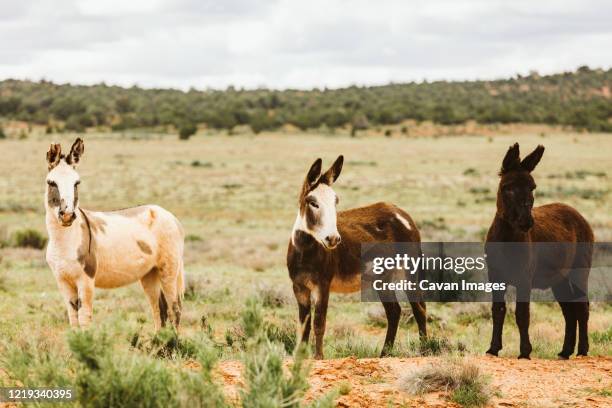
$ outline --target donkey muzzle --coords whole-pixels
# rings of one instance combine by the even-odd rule
[[[62,225],[65,226],[70,226],[76,218],[76,214],[75,212],[71,212],[59,211],[58,216],[59,214],[59,219]]]
[[[519,221],[518,225],[519,229],[525,232],[529,231],[533,226],[534,225],[534,221],[532,217],[531,216],[523,219]]]
[[[325,238],[325,246],[329,249],[334,249],[341,241],[341,236],[338,234],[334,235],[330,235],[326,237]]]

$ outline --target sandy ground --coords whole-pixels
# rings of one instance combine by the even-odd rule
[[[612,358],[596,357],[578,358],[567,361],[541,360],[535,359],[531,361],[483,356],[468,358],[475,363],[489,379],[495,395],[491,401],[491,406],[504,407],[612,407],[612,397],[600,395],[603,390],[612,390]],[[357,359],[351,358],[313,362],[310,379],[311,387],[306,397],[307,401],[320,396],[344,382],[350,383],[350,391],[337,399],[337,407],[445,407],[458,405],[449,402],[442,393],[433,393],[415,397],[400,390],[399,380],[413,369],[438,362],[436,357],[423,357],[404,359],[395,358],[375,359]],[[217,369],[226,386],[228,397],[237,398],[237,386],[241,383],[242,365],[235,361],[225,361],[220,363]]]

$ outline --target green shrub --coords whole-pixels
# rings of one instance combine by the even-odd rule
[[[67,364],[68,358],[49,344],[46,338],[40,337],[26,337],[17,341],[8,341],[0,343],[0,365],[9,377],[0,376],[0,386],[12,386],[39,387],[43,384],[50,387],[68,387],[72,385],[72,380],[70,370],[70,364]]]
[[[608,328],[607,330],[601,331],[591,332],[590,334],[591,340],[593,343],[600,344],[612,344],[612,328]]]
[[[265,285],[260,285],[257,289],[257,295],[263,306],[267,308],[280,308],[284,306],[289,304],[289,299],[283,290],[271,285],[267,285],[263,284]]]
[[[183,123],[179,129],[179,139],[182,140],[187,140],[197,132],[197,126],[193,123]]]
[[[76,395],[81,406],[94,407],[190,407],[194,406],[215,407],[227,407],[221,388],[213,382],[211,371],[216,361],[216,352],[208,347],[200,347],[195,356],[201,367],[200,372],[193,372],[172,368],[160,360],[134,352],[124,353],[116,353],[112,344],[104,334],[95,334],[90,331],[79,331],[69,334],[69,347],[78,363],[75,374]]]
[[[331,352],[331,357],[336,358],[352,357],[359,358],[375,358],[380,355],[380,351],[375,344],[370,343],[361,338],[347,337],[347,338],[336,341],[330,344]]]
[[[302,398],[309,387],[307,379],[310,367],[306,364],[307,352],[307,347],[298,347],[293,356],[293,362],[289,369],[289,375],[285,374],[283,367],[284,350],[282,346],[269,338],[261,311],[261,305],[254,299],[249,299],[245,309],[242,314],[241,324],[248,338],[243,356],[245,381],[247,385],[241,392],[242,407],[300,407]],[[314,406],[333,406],[333,397],[327,396],[313,403]]]
[[[173,359],[180,358],[197,358],[200,349],[209,347],[208,341],[208,337],[198,337],[192,338],[185,336],[179,337],[176,331],[171,327],[165,327],[148,337],[142,338],[137,334],[132,337],[131,343],[134,348],[144,351],[149,354],[161,358]]]
[[[26,229],[24,230],[20,230],[15,232],[12,237],[12,245],[15,247],[26,247],[38,249],[43,249],[47,242],[47,238],[38,231],[33,229]]]
[[[411,340],[409,344],[409,348],[411,352],[423,356],[432,356],[439,355],[443,353],[452,351],[452,348],[450,344],[447,339],[436,337],[431,336],[424,338],[420,338],[416,340]]]
[[[267,337],[273,342],[282,344],[284,348],[285,352],[289,353],[293,352],[297,344],[297,336],[296,327],[292,320],[279,325],[268,322],[264,325],[265,327]]]
[[[190,165],[193,167],[200,167],[207,168],[211,168],[213,167],[213,163],[211,162],[202,162],[198,160],[193,160]]]

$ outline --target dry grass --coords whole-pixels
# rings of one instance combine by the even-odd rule
[[[455,360],[448,360],[417,369],[400,379],[400,387],[409,393],[419,395],[434,392],[440,392],[447,393],[451,400],[463,406],[485,406],[491,397],[491,392],[487,385],[487,381],[482,375],[478,366],[465,361]]]

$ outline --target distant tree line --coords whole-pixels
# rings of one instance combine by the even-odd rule
[[[186,138],[195,132],[195,124],[206,124],[209,128],[231,130],[238,125],[249,125],[255,133],[275,129],[288,124],[304,129],[351,127],[353,132],[371,126],[398,124],[404,120],[429,121],[445,125],[461,124],[471,119],[484,124],[520,122],[570,126],[591,131],[612,131],[612,70],[594,70],[584,66],[573,72],[542,76],[535,73],[506,80],[449,82],[445,81],[397,84],[372,87],[351,87],[334,90],[239,90],[232,87],[225,90],[189,90],[126,88],[102,84],[90,86],[59,85],[46,81],[39,82],[8,80],[0,81],[0,117],[47,125],[49,131],[55,131],[53,123],[61,123],[66,130],[81,131],[88,127],[105,126],[116,130],[171,125],[182,131],[180,136]]]

